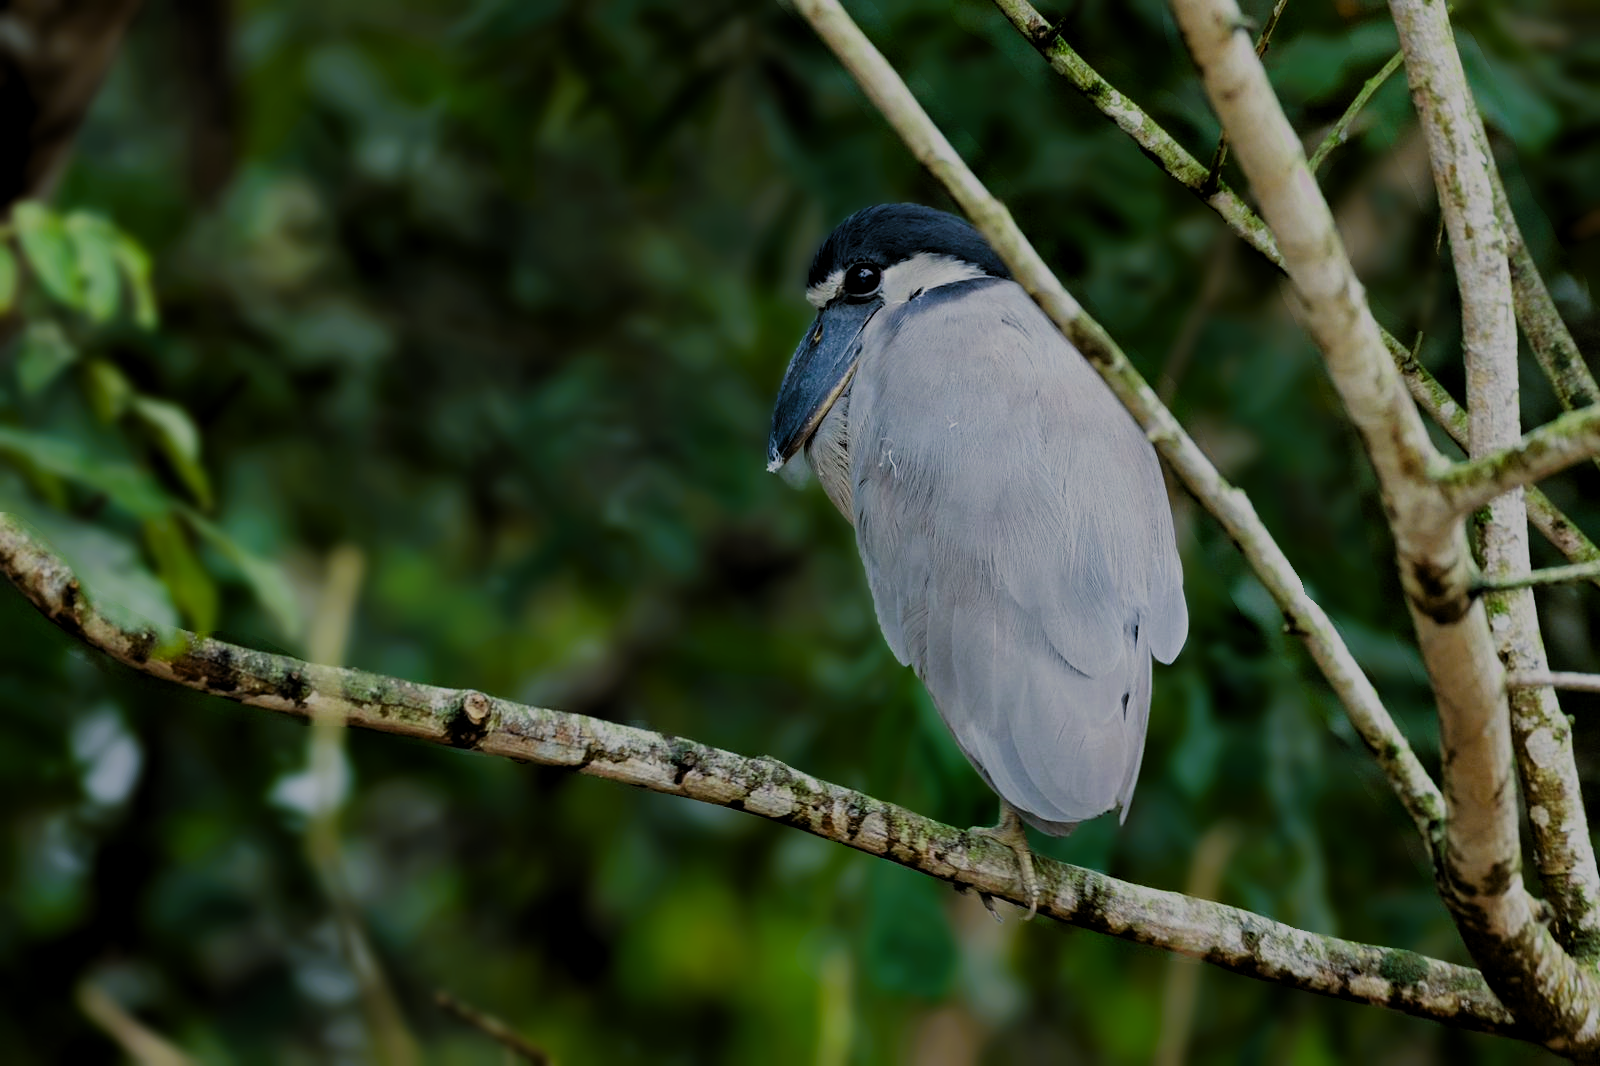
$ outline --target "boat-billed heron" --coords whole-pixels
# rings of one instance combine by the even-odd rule
[[[768,469],[809,464],[833,503],[853,525],[881,630],[898,661],[913,667],[960,748],[1003,803],[1001,824],[987,832],[1014,848],[1034,913],[1039,893],[1022,821],[1055,836],[1118,806],[1125,817],[1141,763],[1151,697],[1152,658],[1171,663],[1186,639],[1187,613],[1171,516],[1158,460],[1144,433],[1092,368],[1021,288],[982,236],[963,219],[919,205],[895,204],[867,208],[847,218],[821,245],[810,268],[806,297],[819,313],[785,370],[773,416]]]

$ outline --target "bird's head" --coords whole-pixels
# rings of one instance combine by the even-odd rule
[[[805,445],[839,397],[847,391],[860,355],[862,330],[879,310],[908,302],[939,286],[986,276],[1010,278],[1007,268],[976,229],[958,216],[916,204],[887,204],[867,208],[850,216],[828,236],[816,253],[810,269],[806,297],[819,314],[799,344],[785,372],[774,409],[767,468],[776,472]]]

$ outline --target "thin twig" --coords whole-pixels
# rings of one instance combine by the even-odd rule
[[[939,180],[1028,292],[1109,385],[1189,491],[1222,525],[1281,609],[1289,630],[1302,638],[1430,850],[1435,845],[1443,814],[1437,789],[1322,608],[1306,594],[1303,583],[1243,492],[1226,482],[1154,393],[1106,331],[1080,308],[1018,228],[1005,207],[990,195],[910,93],[903,81],[835,0],[798,0],[797,9],[839,59],[919,161]],[[1398,397],[1415,420],[1415,410],[1402,391]],[[1460,582],[1465,599],[1466,573]],[[1417,418],[1417,431],[1427,441]]]
[[[1214,170],[1203,165],[1134,101],[1115,88],[1081,57],[1043,16],[1026,0],[993,0],[996,5],[1057,73],[1063,76],[1107,118],[1111,120],[1172,177],[1218,213],[1233,231],[1280,269],[1283,261],[1273,237],[1265,224],[1241,197],[1220,180],[1213,183]]]
[[[86,977],[79,982],[76,989],[77,1004],[86,1017],[117,1044],[129,1058],[140,1066],[195,1066],[196,1061],[162,1035],[151,1029],[124,1008],[91,979]]]
[[[1505,684],[1508,689],[1531,688],[1552,688],[1583,692],[1600,693],[1600,674],[1557,671],[1513,671],[1507,673]]]
[[[1377,91],[1402,65],[1403,53],[1397,52],[1377,74],[1367,80],[1363,87],[1308,160],[1308,167],[1314,175],[1330,152],[1345,142],[1355,119]]]
[[[1571,411],[1522,436],[1510,445],[1454,465],[1439,475],[1438,482],[1459,514],[1467,514],[1516,489],[1541,480],[1600,453],[1600,406]]]
[[[327,712],[349,725],[548,766],[744,811],[1017,904],[1026,897],[1011,848],[984,835],[961,831],[870,796],[811,777],[768,757],[750,758],[688,740],[603,720],[495,699],[475,691],[445,689],[355,670],[316,665],[179,631],[124,627],[97,611],[67,565],[11,515],[0,514],[0,572],[54,624],[84,643],[151,677],[302,719]],[[1383,1006],[1465,1028],[1523,1036],[1475,971],[1409,952],[1313,934],[1237,908],[1137,885],[1036,856],[1041,914],[1113,936],[1196,957],[1230,971],[1352,1002]]]
[[[1465,453],[1468,442],[1468,418],[1466,410],[1437,379],[1418,362],[1416,350],[1408,351],[1389,335],[1385,334],[1385,343],[1400,369],[1412,397]],[[1529,520],[1553,546],[1575,565],[1600,561],[1600,549],[1538,488],[1530,485],[1525,488]],[[1600,576],[1594,581],[1600,587]]]
[[[1591,580],[1600,577],[1600,560],[1587,563],[1540,569],[1522,575],[1487,577],[1480,577],[1474,584],[1475,591],[1501,591]]]
[[[526,1040],[498,1018],[484,1013],[456,999],[442,989],[435,992],[435,1002],[440,1008],[504,1046],[508,1051],[536,1066],[547,1066],[550,1060],[546,1053]]]

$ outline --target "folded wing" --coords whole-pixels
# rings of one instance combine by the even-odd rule
[[[1148,716],[1151,656],[1170,662],[1186,637],[1187,617],[1169,510],[1158,462],[1142,432],[1102,382],[1016,284],[996,278],[943,286],[874,318],[850,397],[850,461],[856,531],[880,623],[897,658],[915,668],[960,746],[994,789],[1038,827],[1057,832],[1128,802],[1136,779]]]

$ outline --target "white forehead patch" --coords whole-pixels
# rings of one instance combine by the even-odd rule
[[[951,256],[928,253],[920,253],[905,261],[894,265],[883,271],[882,291],[885,301],[891,304],[904,302],[925,291],[944,285],[986,276],[983,270],[970,263]]]
[[[952,256],[923,252],[884,270],[880,291],[886,303],[902,303],[927,290],[952,283],[986,276],[984,271],[973,264]],[[815,307],[821,309],[837,297],[842,289],[844,268],[832,271],[824,281],[808,287],[805,298]]]
[[[844,271],[841,267],[831,272],[825,280],[819,283],[808,287],[806,291],[806,300],[819,310],[824,307],[838,295],[841,289]]]

